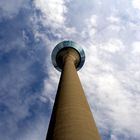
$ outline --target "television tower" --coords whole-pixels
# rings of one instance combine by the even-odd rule
[[[77,71],[78,70],[83,66],[85,59],[85,54],[82,48],[74,42],[72,41],[64,41],[60,43],[54,48],[54,49],[52,53],[52,62],[55,68],[60,71],[62,72],[58,88],[54,105],[51,117],[47,135],[46,140],[101,140],[94,120],[85,96],[84,93],[83,89],[78,76]]]

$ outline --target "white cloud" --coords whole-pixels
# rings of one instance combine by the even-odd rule
[[[60,1],[56,0],[35,0],[34,3],[35,1],[36,8],[41,9],[41,12],[42,10],[44,20],[46,20],[46,22],[44,24],[51,26],[53,26],[53,28],[55,28],[59,27],[63,25],[65,21],[65,16],[64,16],[67,10],[67,8],[66,8],[64,0],[58,0]]]
[[[92,15],[91,17],[85,20],[86,27],[82,32],[82,36],[86,38],[86,37],[90,37],[89,38],[94,36],[96,32],[97,24],[97,16],[96,15]]]
[[[118,32],[121,30],[121,27],[117,25],[111,25],[107,28],[113,31]]]
[[[134,42],[133,45],[133,53],[140,55],[140,41],[136,41],[138,42]]]
[[[50,66],[50,70],[48,70],[49,77],[44,81],[44,90],[42,94],[43,96],[53,104],[56,91],[57,91],[57,87],[60,76],[59,74],[61,73],[57,72],[58,71],[54,69],[53,66]],[[54,70],[51,70],[52,69]]]
[[[15,0],[1,0],[0,3],[0,9],[2,10],[1,13],[0,18],[1,16],[4,17],[2,16],[6,17],[11,18],[17,15],[19,11],[22,7],[26,7],[28,2],[28,0],[19,0],[15,2]]]
[[[105,44],[103,44],[99,47],[105,51],[112,53],[115,53],[123,50],[124,48],[124,46],[121,40],[117,39],[111,39]]]
[[[120,23],[120,19],[118,17],[114,16],[111,16],[107,18],[111,23]]]
[[[132,3],[135,9],[136,8],[140,10],[140,0],[133,0]]]

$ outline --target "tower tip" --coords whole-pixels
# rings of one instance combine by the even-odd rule
[[[66,48],[72,48],[77,51],[80,57],[80,60],[76,68],[77,70],[81,69],[81,68],[83,65],[85,61],[85,53],[83,49],[76,43],[72,41],[66,40],[67,41],[63,41],[56,45],[57,46],[53,49],[52,56],[52,62],[54,66],[57,70],[61,72],[62,70],[60,66],[58,64],[57,60],[57,56],[59,52]]]

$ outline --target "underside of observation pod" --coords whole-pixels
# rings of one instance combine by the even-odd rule
[[[82,67],[85,61],[85,54],[83,49],[76,43],[72,41],[64,41],[62,42],[58,44],[57,44],[52,53],[52,62],[54,66],[57,70],[61,72],[62,71],[62,67],[63,61],[60,57],[61,57],[65,58],[68,54],[69,51],[73,52],[73,53],[77,58],[78,61],[77,62],[76,67],[77,71]]]

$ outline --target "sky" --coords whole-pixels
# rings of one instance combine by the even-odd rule
[[[103,140],[140,140],[140,54],[140,0],[59,0],[0,0],[0,139],[5,140],[45,140],[51,113],[59,80],[60,74],[52,65],[51,60],[51,53],[56,44],[64,40],[72,40],[81,45],[85,52],[86,56],[86,60],[84,66],[78,73],[97,126],[100,134]]]

